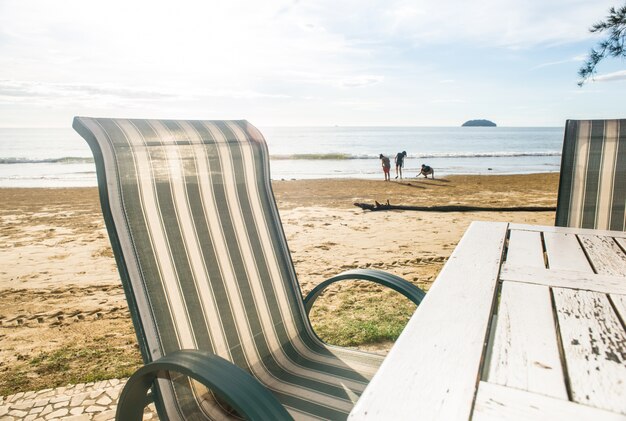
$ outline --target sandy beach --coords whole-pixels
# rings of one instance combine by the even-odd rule
[[[41,189],[0,189],[0,395],[53,386],[73,378],[54,374],[54,367],[37,365],[42,356],[60,355],[60,351],[70,349],[77,353],[100,349],[105,351],[87,357],[106,375],[107,366],[113,361],[124,361],[130,371],[139,362],[135,337],[101,214],[96,188]],[[486,212],[448,213],[405,211],[364,211],[354,206],[354,202],[388,202],[398,205],[555,206],[558,174],[543,174],[495,176],[456,176],[438,180],[412,178],[401,181],[343,180],[331,179],[272,182],[300,284],[304,293],[326,278],[343,270],[360,267],[375,267],[397,274],[427,290],[472,220],[510,221],[523,223],[553,225],[555,212]],[[334,291],[348,291],[348,285],[335,288],[321,305],[332,308]],[[378,293],[374,287],[352,289],[351,295]],[[366,349],[385,351],[390,343],[364,345]],[[56,371],[81,371],[70,362]],[[325,322],[320,315],[315,323]]]

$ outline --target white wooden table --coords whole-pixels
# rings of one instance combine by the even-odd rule
[[[590,419],[596,420],[626,420],[626,233],[501,223],[473,222],[430,290],[351,413],[349,420],[567,420]]]

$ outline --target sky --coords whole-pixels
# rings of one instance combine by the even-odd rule
[[[259,126],[457,126],[469,119],[487,118],[502,126],[563,126],[566,119],[626,118],[626,60],[611,58],[600,63],[596,79],[579,88],[577,72],[589,50],[602,38],[587,31],[592,24],[604,18],[611,6],[620,6],[619,0],[234,0],[223,1],[95,0],[0,0],[0,127],[70,127],[73,116],[196,119],[246,119]]]

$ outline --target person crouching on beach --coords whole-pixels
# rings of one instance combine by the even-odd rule
[[[383,172],[384,172],[385,181],[390,181],[390,159],[382,154],[380,154],[379,157],[381,159]]]
[[[419,177],[419,175],[424,175],[425,178],[429,178],[426,176],[431,175],[431,178],[434,179],[434,169],[428,165],[422,164],[421,166],[421,170],[417,177]]]
[[[404,161],[404,159],[407,155],[406,151],[403,151],[398,153],[395,157],[396,171],[396,178],[397,180],[399,174],[400,178],[401,180],[402,178],[402,169]]]

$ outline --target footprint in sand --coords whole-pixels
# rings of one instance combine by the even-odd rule
[[[62,260],[67,258],[71,255],[67,253],[63,253],[65,254],[59,254],[53,255],[48,257],[48,260]]]

